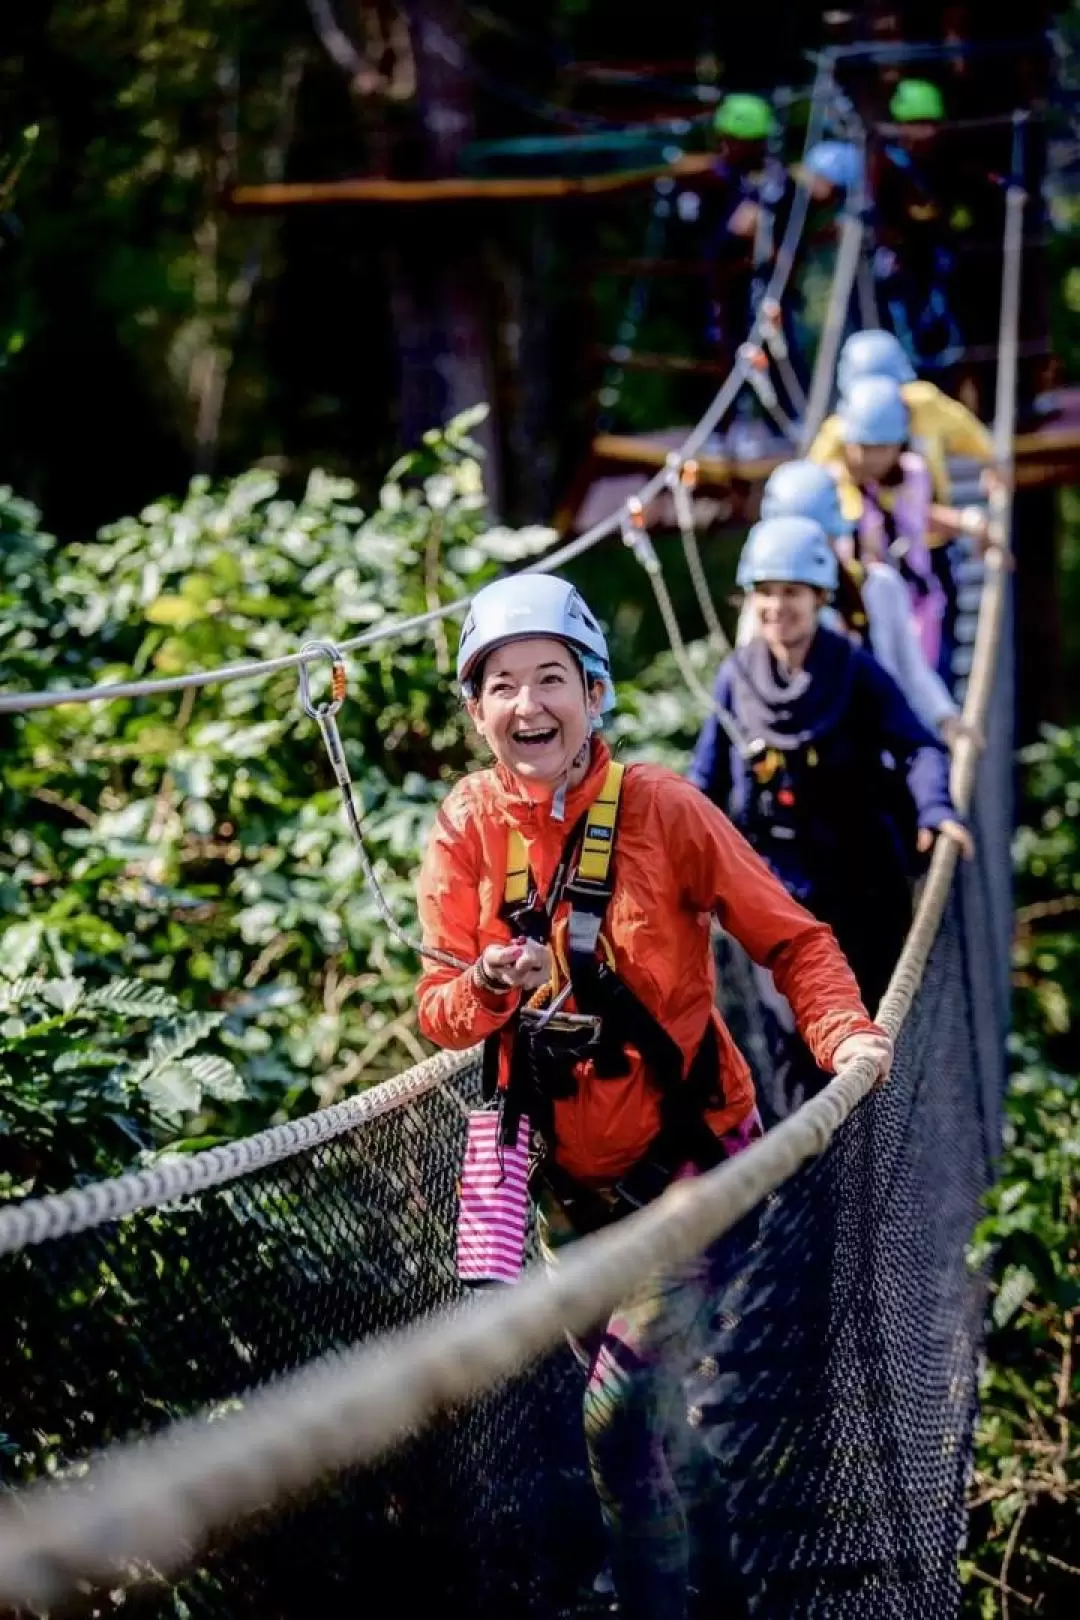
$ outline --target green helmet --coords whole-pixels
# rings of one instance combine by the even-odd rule
[[[767,101],[760,96],[744,93],[735,93],[725,96],[714,116],[714,131],[720,135],[748,141],[765,140],[773,133],[776,127],[772,111]]]
[[[890,114],[894,121],[900,123],[927,122],[941,122],[945,116],[944,100],[938,87],[929,81],[918,79],[905,79],[899,83],[889,105]]]

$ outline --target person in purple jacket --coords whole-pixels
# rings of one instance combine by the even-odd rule
[[[728,716],[735,742],[713,712],[700,732],[688,777],[727,813],[795,899],[831,926],[872,1010],[885,991],[912,917],[912,880],[937,835],[953,838],[970,859],[974,844],[949,795],[949,752],[914,714],[896,683],[869,654],[818,623],[818,615],[838,584],[838,561],[822,527],[809,518],[781,517],[760,522],[751,530],[740,560],[737,582],[754,597],[759,633],[722,662],[715,685],[714,702]],[[777,1117],[797,1101],[788,1072],[776,1077],[785,1103],[766,1097],[767,1110]],[[764,983],[766,1005],[788,1036],[794,1029]],[[801,1075],[801,1090],[816,1089]]]

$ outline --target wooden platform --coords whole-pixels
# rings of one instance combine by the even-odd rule
[[[581,532],[615,512],[639,489],[645,476],[663,467],[670,452],[682,444],[690,430],[688,425],[644,435],[600,434],[592,441],[590,456],[562,515],[564,528]],[[1017,489],[1080,484],[1080,388],[1057,391],[1054,397],[1058,409],[1036,429],[1019,433],[1015,445],[1015,480]],[[714,438],[697,454],[700,489],[725,496],[743,490],[748,496],[778,465],[794,456],[793,446],[773,433],[763,436],[761,454],[739,460],[728,452],[723,442]]]
[[[274,211],[299,206],[340,204],[381,205],[554,201],[596,197],[650,186],[658,179],[669,176],[687,177],[705,172],[714,161],[709,153],[690,153],[667,165],[579,176],[485,177],[460,175],[445,178],[408,180],[378,177],[359,177],[325,181],[267,183],[234,187],[227,197],[232,209]]]

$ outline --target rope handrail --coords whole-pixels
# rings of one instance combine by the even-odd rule
[[[553,1275],[533,1271],[520,1283],[355,1350],[335,1354],[257,1391],[243,1407],[207,1422],[205,1415],[187,1419],[149,1440],[114,1447],[82,1477],[31,1485],[0,1506],[0,1601],[41,1606],[56,1604],[81,1580],[114,1578],[137,1562],[165,1574],[193,1557],[212,1531],[293,1495],[337,1467],[371,1463],[431,1419],[520,1371],[559,1343],[564,1332],[586,1333],[649,1270],[690,1260],[825,1148],[875,1085],[875,1067],[865,1058],[848,1065],[819,1093],[742,1154],[694,1180],[677,1184],[660,1200],[568,1249]],[[950,892],[958,858],[956,843],[942,838],[935,847],[916,914],[877,1016],[894,1038],[899,1035],[922,981]],[[995,500],[996,547],[987,559],[964,715],[970,735],[982,731],[987,719],[1007,609],[1010,492],[1004,484]],[[1004,252],[1001,326],[1003,359],[1016,339],[1024,192],[1013,185]],[[971,805],[979,751],[970,736],[960,739],[954,757],[953,792],[961,814]],[[1015,413],[1015,366],[1007,365],[997,398],[995,441],[1006,459]]]
[[[212,1189],[340,1137],[445,1085],[475,1056],[476,1048],[461,1052],[440,1051],[390,1079],[324,1109],[272,1126],[237,1141],[164,1160],[147,1168],[55,1194],[0,1206],[0,1256],[62,1238],[146,1209],[164,1206]]]
[[[246,679],[263,679],[282,671],[296,668],[317,655],[301,651],[276,658],[250,661],[173,676],[104,683],[95,686],[24,693],[0,693],[0,714],[33,712],[71,703],[110,702],[150,697]],[[350,653],[416,635],[446,618],[466,613],[470,599],[460,598],[436,608],[334,643],[341,653]],[[811,192],[800,180],[763,304],[782,300],[810,209]],[[682,462],[693,458],[734,402],[745,381],[745,363],[740,356],[711,403],[676,453]],[[596,546],[621,528],[618,510],[575,539],[520,569],[520,573],[545,572],[560,568]],[[825,121],[825,101],[832,84],[831,61],[826,53],[817,64],[804,147],[807,152],[818,138]],[[666,473],[660,469],[638,490],[637,497],[646,508],[665,489]],[[752,345],[760,335],[762,318],[760,306],[746,339]]]

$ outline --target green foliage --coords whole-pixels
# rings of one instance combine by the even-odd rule
[[[229,1103],[243,1096],[243,1080],[228,1059],[195,1050],[225,1018],[221,1012],[185,1012],[177,998],[155,984],[117,978],[91,991],[83,978],[38,978],[0,981],[0,1197],[19,1195],[36,1186],[61,1184],[91,1172],[96,1178],[124,1168],[136,1152],[146,1152],[200,1114],[205,1102]],[[25,955],[33,931],[17,924],[4,935],[4,969]]]
[[[389,937],[362,879],[317,729],[298,706],[295,670],[154,699],[58,708],[0,720],[5,764],[0,809],[9,836],[0,855],[0,975],[14,982],[33,972],[93,989],[132,977],[168,993],[198,1025],[215,1068],[158,1068],[110,1081],[189,1134],[237,1134],[332,1099],[348,1086],[371,1081],[424,1053],[414,1031],[415,960]],[[551,542],[550,531],[488,529],[471,412],[394,466],[374,512],[365,517],[348,482],[313,474],[300,501],[284,500],[271,473],[252,472],[217,490],[197,479],[181,501],[163,501],[62,552],[36,531],[32,511],[7,498],[0,570],[0,687],[28,688],[157,675],[294,652],[306,638],[359,632],[469,593],[499,570]],[[450,626],[431,638],[368,649],[351,660],[350,691],[339,721],[370,848],[393,909],[408,924],[417,856],[446,785],[472,759],[451,677]],[[56,1114],[56,1045],[21,1047],[13,1083]],[[89,1132],[82,1170],[113,1163],[113,1148],[98,1158]],[[324,692],[324,671],[315,666],[312,684]],[[141,1116],[132,1134],[148,1141]]]
[[[1033,818],[1016,839],[1016,886],[1021,903],[1015,952],[1014,1073],[1008,1097],[1004,1154],[971,1248],[972,1265],[989,1268],[991,1287],[989,1333],[976,1444],[971,1551],[961,1566],[968,1584],[968,1612],[985,1620],[1004,1612],[1010,1598],[1048,1615],[1074,1611],[1080,1596],[1080,1439],[1076,1429],[1080,1373],[1075,1357],[1077,1323],[1080,1318],[1080,1083],[1073,1009],[1079,1004],[1076,799],[1080,793],[1080,731],[1054,731],[1026,753]]]

